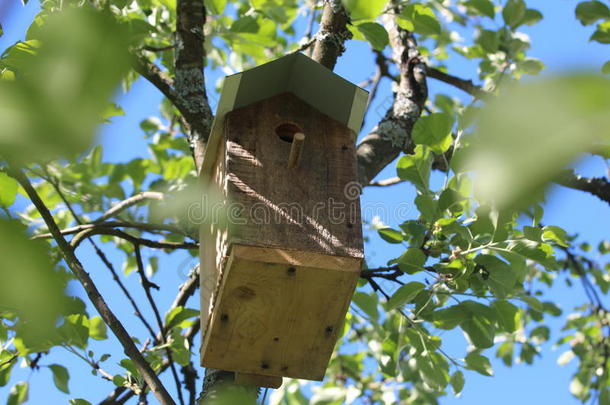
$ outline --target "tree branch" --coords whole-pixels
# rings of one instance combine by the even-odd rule
[[[187,301],[196,291],[199,284],[199,266],[197,266],[190,272],[188,280],[179,287],[179,291],[174,300],[170,308],[170,311],[179,306],[185,306]],[[99,405],[114,405],[124,403],[135,394],[130,390],[129,392],[126,387],[118,387],[111,392]],[[191,347],[194,337],[199,331],[200,325],[200,321],[198,320],[184,335]],[[164,361],[160,370],[159,369],[159,374],[166,370],[169,366],[169,361]],[[117,399],[127,390],[127,394],[119,400]]]
[[[357,154],[360,183],[364,186],[369,184],[374,177],[403,151],[410,152],[413,148],[411,137],[411,132],[415,123],[420,116],[427,98],[426,67],[420,58],[415,39],[411,33],[399,27],[396,21],[396,9],[385,16],[385,25],[390,37],[390,43],[393,53],[393,59],[397,61],[400,74],[397,91],[394,99],[394,103],[371,133],[364,138],[357,147]]]
[[[85,290],[89,298],[104,321],[113,332],[123,347],[126,355],[131,359],[146,383],[162,405],[174,405],[175,403],[155,373],[135,345],[131,337],[122,324],[110,309],[91,278],[75,255],[73,248],[64,238],[51,214],[27,178],[20,170],[10,168],[11,176],[17,180],[41,215],[51,232],[66,263]]]
[[[605,178],[601,177],[591,178],[583,177],[574,173],[571,169],[563,173],[556,178],[555,182],[560,185],[577,190],[583,191],[591,194],[610,205],[610,182]]]
[[[402,285],[405,283],[397,279],[404,274],[399,268],[398,266],[393,266],[391,267],[385,267],[374,269],[365,269],[361,271],[360,277],[367,280],[371,282],[373,278],[381,278],[392,281]]]
[[[136,72],[146,79],[152,84],[166,97],[175,104],[178,109],[181,110],[183,106],[179,105],[179,99],[177,94],[173,87],[173,80],[162,71],[153,63],[140,54],[134,54],[133,67]]]
[[[349,17],[340,0],[325,0],[324,7],[319,30],[315,36],[315,42],[312,55],[312,59],[333,71],[338,58],[345,50],[344,42],[352,37],[351,32],[347,29],[347,25],[350,21]]]
[[[82,241],[90,236],[97,235],[112,235],[126,240],[130,242],[153,248],[166,249],[198,249],[199,245],[195,243],[187,243],[163,242],[150,240],[136,237],[125,232],[112,228],[103,228],[96,227],[82,231],[75,236],[70,243],[73,248],[76,248]],[[60,236],[62,232],[58,230]]]
[[[476,85],[470,80],[466,80],[446,73],[436,68],[431,67],[427,67],[427,76],[446,83],[451,85],[468,93],[478,98],[482,98],[489,94],[483,90],[480,86]]]
[[[204,66],[204,32],[203,28],[206,14],[203,0],[177,0],[176,14],[177,22],[175,36],[176,49],[175,68],[175,87],[179,100],[179,104],[184,105],[184,109],[180,109],[187,124],[187,135],[198,172],[203,161],[204,153],[212,124],[213,116],[208,100],[205,87]]]
[[[75,226],[61,230],[62,235],[67,235],[76,234],[82,231],[97,228],[130,228],[137,229],[142,231],[151,232],[162,230],[163,231],[168,231],[183,234],[185,233],[177,227],[172,225],[162,224],[156,224],[136,222],[118,221],[108,221],[106,222],[92,223]],[[43,234],[35,235],[30,239],[43,239],[52,237],[52,233],[45,233]]]
[[[141,202],[145,200],[153,200],[164,201],[165,197],[164,194],[159,192],[146,191],[137,194],[117,203],[108,210],[101,216],[93,222],[100,222],[112,217],[123,211],[128,208]]]

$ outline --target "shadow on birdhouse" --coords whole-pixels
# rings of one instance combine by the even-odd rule
[[[314,380],[322,380],[338,337],[361,270],[363,250],[355,145],[355,137],[360,128],[367,101],[367,93],[299,52],[226,78],[201,172],[202,181],[207,190],[221,193],[228,221],[210,221],[201,227],[201,305],[202,333],[201,364],[206,367],[235,371],[237,380],[261,386],[278,387],[282,376]]]

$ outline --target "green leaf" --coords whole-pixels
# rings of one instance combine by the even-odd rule
[[[19,382],[12,387],[6,403],[8,405],[18,405],[26,402],[28,399],[29,386],[27,382]]]
[[[125,7],[130,3],[131,3],[131,0],[112,0],[112,4],[120,9],[124,8]]]
[[[522,25],[533,25],[543,19],[543,16],[541,12],[535,9],[527,9],[525,13],[525,15],[522,21],[521,22]]]
[[[419,191],[424,194],[428,193],[429,189],[429,181],[432,158],[429,149],[421,145],[416,146],[414,155],[407,155],[400,158],[397,163],[397,173],[400,178],[404,180],[409,181],[414,184]]]
[[[0,364],[4,364],[0,369],[0,387],[4,386],[9,382],[11,375],[12,369],[17,361],[14,357],[14,353],[8,350],[0,350]],[[0,340],[3,341],[7,341],[6,331],[4,328],[4,324],[0,321],[0,328],[2,332],[1,334],[2,336]]]
[[[493,19],[495,15],[495,9],[494,5],[491,0],[468,0],[465,4],[468,8],[472,10],[476,10],[480,15],[483,15]]]
[[[610,19],[610,10],[607,5],[606,5],[600,1],[586,1],[578,4],[575,11],[576,17],[581,23],[583,25],[589,25],[594,23],[601,19]]]
[[[115,103],[109,103],[108,105],[102,114],[102,122],[107,123],[111,123],[110,118],[114,117],[115,116],[124,116],[125,114],[124,110],[118,105]]]
[[[517,276],[509,265],[495,256],[481,254],[475,258],[475,262],[485,267],[485,270],[490,274],[486,281],[496,296],[503,298],[515,290],[517,280]]]
[[[524,208],[537,200],[542,195],[542,190],[572,162],[591,149],[594,144],[610,138],[607,129],[610,125],[610,79],[600,75],[571,75],[544,79],[508,87],[494,100],[489,101],[480,114],[477,129],[477,139],[464,153],[461,160],[465,167],[475,171],[475,189],[482,202],[504,208]],[[551,134],[548,138],[540,135],[544,133]]]
[[[427,259],[425,254],[418,248],[408,248],[405,253],[398,258],[398,265],[400,270],[408,274],[414,274],[418,272],[423,270],[423,267]]]
[[[495,31],[487,30],[481,30],[481,31],[477,39],[477,43],[481,46],[484,51],[488,53],[494,53],[498,50],[500,43],[499,33]]]
[[[0,265],[0,308],[12,308],[21,317],[28,319],[28,322],[19,322],[17,327],[21,335],[28,344],[42,343],[49,340],[55,330],[55,324],[60,314],[64,313],[66,305],[63,276],[53,269],[53,263],[49,254],[49,245],[41,240],[31,240],[28,235],[27,230],[22,224],[16,221],[0,219],[0,246],[2,246],[2,259]]]
[[[469,339],[474,346],[478,348],[488,348],[493,346],[495,334],[495,326],[485,317],[474,315],[472,318],[462,322],[460,326],[465,333],[467,334]]]
[[[521,297],[521,300],[525,302],[534,310],[539,312],[543,312],[543,304],[536,298],[532,296],[525,296]]]
[[[465,361],[468,368],[477,372],[485,376],[493,376],[493,370],[490,362],[488,358],[482,355],[472,352],[466,356]]]
[[[543,231],[542,236],[543,241],[552,241],[560,246],[565,247],[569,246],[567,239],[567,232],[561,228],[556,226],[546,226],[541,230]]]
[[[227,0],[204,0],[205,7],[206,9],[206,13],[219,15],[223,13],[227,3]]]
[[[491,307],[496,310],[498,322],[501,327],[507,332],[511,333],[516,331],[518,326],[517,320],[518,322],[519,309],[514,305],[508,301],[504,300],[499,300],[493,302]]]
[[[131,67],[128,49],[130,37],[126,25],[119,24],[109,12],[100,12],[83,8],[66,8],[65,11],[52,13],[39,31],[44,40],[37,50],[34,41],[28,41],[29,47],[18,62],[19,80],[12,82],[0,81],[0,151],[18,164],[69,156],[82,152],[91,144],[101,117],[121,80]],[[9,54],[10,63],[15,63],[14,57]],[[17,45],[11,49],[12,54]]]
[[[601,71],[605,74],[610,74],[610,61],[607,61],[602,67]]]
[[[413,32],[415,28],[413,23],[412,20],[406,17],[402,14],[401,14],[397,16],[397,22],[398,26],[408,31]]]
[[[455,305],[443,309],[437,310],[432,313],[432,319],[436,327],[442,329],[449,330],[454,328],[464,321],[467,320],[470,314],[463,306],[459,305]]]
[[[419,194],[415,199],[415,203],[419,211],[422,215],[425,220],[429,223],[433,223],[439,217],[438,206],[439,202],[433,199],[430,195],[426,194]]]
[[[99,340],[104,340],[108,338],[107,333],[107,329],[106,325],[100,316],[95,316],[89,319],[89,335],[92,339]]]
[[[180,306],[173,309],[166,314],[165,319],[166,330],[170,330],[174,327],[178,326],[184,321],[190,318],[194,317],[199,316],[199,311],[194,309],[185,308],[185,307]]]
[[[259,25],[257,19],[251,16],[244,16],[235,21],[234,21],[230,28],[231,33],[232,32],[255,33],[259,32]]]
[[[417,120],[412,133],[412,139],[416,144],[429,146],[431,150],[439,154],[447,151],[453,142],[452,133],[452,128],[454,123],[454,119],[451,115],[443,113],[432,113]]]
[[[530,339],[534,340],[537,344],[540,344],[545,342],[549,340],[550,334],[550,329],[546,326],[542,325],[533,329],[530,333]]]
[[[7,49],[2,60],[3,64],[12,69],[17,71],[21,71],[27,69],[28,65],[32,63],[32,59],[38,52],[40,45],[40,41],[36,40],[29,40],[25,41],[20,41]]]
[[[596,41],[603,44],[610,44],[610,21],[606,21],[598,25],[597,29],[590,38],[590,41]]]
[[[449,382],[448,367],[447,361],[442,356],[435,352],[428,352],[427,355],[423,355],[417,358],[417,368],[425,382],[432,387],[435,387],[441,389],[445,387]]]
[[[400,287],[391,297],[387,304],[388,310],[392,310],[403,306],[409,303],[414,298],[425,288],[424,284],[417,282],[411,282]]]
[[[526,58],[524,61],[518,62],[517,67],[525,73],[531,75],[535,75],[539,73],[543,70],[545,66],[543,62],[537,59],[533,58]]]
[[[123,376],[119,375],[114,375],[112,381],[117,387],[122,387],[126,381],[126,380]]]
[[[386,30],[381,24],[374,22],[365,22],[357,25],[357,29],[361,32],[375,50],[382,51],[387,46],[389,42],[389,38],[388,34]]]
[[[68,386],[69,376],[68,370],[64,367],[60,365],[55,364],[49,366],[53,374],[53,380],[56,387],[61,391],[69,395],[69,390]]]
[[[524,19],[526,11],[526,6],[524,0],[508,0],[502,12],[503,17],[505,24],[512,28],[516,28],[521,22]]]
[[[514,343],[511,341],[506,341],[500,345],[496,353],[497,357],[502,359],[503,363],[507,366],[512,366],[513,361]]]
[[[359,291],[354,294],[353,300],[359,308],[363,311],[370,317],[372,321],[377,321],[379,317],[379,314],[377,306],[377,294],[370,295]]]
[[[79,314],[72,314],[64,318],[64,324],[59,327],[59,331],[66,340],[68,344],[73,344],[81,348],[86,348],[89,336],[89,320],[85,315]]]
[[[457,396],[462,392],[465,382],[463,372],[458,370],[451,376],[450,383],[453,389],[455,396]]]
[[[91,405],[91,403],[83,399],[70,399],[69,402],[70,405]]]
[[[16,198],[18,187],[18,182],[3,172],[0,172],[0,207],[8,208],[13,204]]]
[[[387,0],[369,0],[365,1],[359,0],[344,0],[344,4],[350,15],[352,21],[363,20],[373,20],[377,18],[381,13],[384,9]]]
[[[401,232],[397,230],[390,228],[380,228],[382,229],[378,229],[379,236],[387,242],[389,243],[396,244],[401,243],[403,240],[403,236]]]
[[[413,31],[414,31],[420,34],[432,36],[441,34],[441,26],[433,10],[428,6],[421,4],[407,4],[401,13],[401,17],[411,22],[413,26]]]

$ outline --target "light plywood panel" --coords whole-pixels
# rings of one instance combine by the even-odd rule
[[[209,327],[202,345],[202,366],[235,371],[240,373],[322,380],[339,333],[342,328],[345,315],[360,273],[361,259],[343,257],[341,269],[331,264],[332,260],[323,261],[314,254],[309,264],[302,252],[292,252],[292,256],[285,250],[263,252],[258,248],[234,246],[227,264]],[[311,267],[311,263],[326,263],[326,268]],[[262,253],[267,253],[265,261],[257,261]]]

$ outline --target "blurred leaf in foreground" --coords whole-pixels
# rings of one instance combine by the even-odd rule
[[[470,146],[458,160],[465,168],[475,170],[475,182],[478,195],[484,202],[496,204],[499,208],[522,207],[532,202],[532,197],[569,165],[596,145],[610,143],[610,79],[599,76],[584,74],[575,74],[552,78],[507,88],[481,112],[476,133],[471,137]]]
[[[99,123],[116,88],[129,66],[127,47],[129,38],[124,27],[118,24],[111,15],[101,12],[75,9],[52,15],[41,29],[39,41],[29,41],[28,52],[18,52],[26,43],[18,43],[7,51],[0,60],[0,65],[15,71],[16,81],[0,81],[0,149],[4,158],[23,163],[81,152],[92,143],[95,127]]]
[[[0,281],[0,315],[5,316],[16,315],[20,317],[18,334],[31,344],[36,344],[50,337],[50,331],[55,330],[55,323],[59,316],[63,312],[66,301],[63,293],[64,285],[62,275],[54,270],[52,261],[48,253],[48,247],[43,241],[29,240],[24,227],[16,221],[0,220]]]

